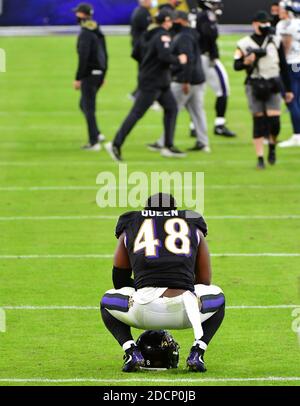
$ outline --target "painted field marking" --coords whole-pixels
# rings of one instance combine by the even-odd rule
[[[132,378],[116,379],[86,378],[76,378],[62,379],[40,378],[0,378],[0,382],[23,383],[82,383],[86,382],[93,383],[134,383],[132,382],[141,383],[201,383],[216,382],[214,383],[223,382],[295,382],[300,381],[300,377],[284,377],[270,376],[268,377],[258,377],[242,378],[238,377],[230,378],[170,378],[171,379],[165,378]]]

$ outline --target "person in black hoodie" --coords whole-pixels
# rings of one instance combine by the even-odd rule
[[[156,100],[160,103],[164,111],[164,122],[165,144],[161,151],[161,155],[165,157],[184,157],[185,155],[173,146],[173,142],[177,115],[178,111],[176,102],[170,88],[171,77],[170,64],[187,64],[187,59],[186,55],[173,56],[171,52],[171,38],[168,31],[172,28],[173,22],[173,14],[167,10],[161,10],[156,17],[156,25],[147,31],[141,45],[143,48],[142,52],[137,52],[138,55],[142,55],[139,74],[138,87],[138,93],[134,104],[129,114],[118,131],[112,143],[105,144],[105,148],[114,160],[121,161],[121,148],[128,134]]]
[[[105,139],[97,124],[95,112],[96,110],[96,97],[98,92],[104,81],[108,65],[108,57],[105,38],[97,22],[92,20],[93,10],[92,6],[86,3],[80,3],[74,10],[77,20],[81,27],[81,30],[78,38],[77,49],[79,60],[74,86],[75,90],[81,90],[80,107],[86,118],[88,128],[89,140],[88,144],[82,148],[86,150],[98,151],[101,149],[100,142]]]
[[[195,145],[190,151],[197,151],[210,152],[208,136],[207,121],[204,109],[205,77],[202,65],[198,34],[195,30],[190,27],[188,14],[182,11],[177,11],[175,20],[173,26],[173,30],[176,34],[173,40],[172,47],[172,53],[175,55],[186,54],[189,63],[182,65],[176,65],[172,66],[172,81],[171,88],[177,102],[178,109],[180,110],[185,107],[188,111],[194,124],[197,141]],[[161,140],[153,144],[149,144],[148,147],[151,151],[157,151],[161,149],[164,137]]]

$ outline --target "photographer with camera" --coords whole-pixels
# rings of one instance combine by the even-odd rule
[[[258,160],[257,169],[265,169],[264,154],[264,137],[269,137],[269,149],[268,160],[269,164],[274,165],[276,161],[276,143],[280,130],[281,100],[281,94],[285,94],[285,99],[287,103],[291,102],[293,97],[283,45],[278,38],[272,35],[271,18],[267,12],[263,11],[259,11],[253,19],[252,24],[255,32],[250,36],[245,37],[238,42],[238,47],[235,54],[234,68],[236,71],[247,70],[246,87],[246,92],[250,110],[253,116],[253,134],[256,153]]]

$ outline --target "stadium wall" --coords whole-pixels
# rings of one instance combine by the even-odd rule
[[[59,25],[75,25],[75,19],[72,10],[81,0],[28,0],[24,1],[16,0],[0,0],[0,26],[36,26]],[[89,0],[95,7],[95,19],[104,25],[125,25],[129,23],[130,15],[137,4],[137,0]],[[257,9],[268,9],[273,1],[271,0],[224,0],[225,8],[221,23],[226,24],[248,24]],[[186,0],[190,3],[196,0]],[[187,6],[183,3],[182,7],[183,9]],[[166,0],[159,0],[160,4]]]

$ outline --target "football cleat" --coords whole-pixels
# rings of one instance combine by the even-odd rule
[[[233,138],[237,136],[235,133],[228,129],[225,125],[220,125],[222,126],[216,126],[215,129],[215,135],[219,136],[223,136],[229,138]]]
[[[161,145],[157,142],[156,142],[152,144],[147,144],[148,151],[149,150],[153,152],[161,151],[162,147],[163,149],[162,145]]]
[[[204,373],[208,369],[206,369],[203,357],[204,355],[204,350],[200,348],[200,347],[197,343],[196,345],[192,347],[188,358],[187,359],[187,366],[190,371],[195,372],[199,372]]]
[[[212,152],[211,151],[210,147],[201,143],[202,142],[196,142],[195,146],[191,148],[190,148],[187,150],[192,152],[195,151],[200,151],[208,153]]]
[[[161,154],[163,157],[170,158],[182,158],[186,157],[186,154],[176,148],[177,147],[172,146],[170,147],[163,147],[161,150]]]
[[[278,145],[280,148],[295,147],[300,147],[300,135],[298,134],[294,134],[291,138],[285,141],[279,143]]]
[[[98,143],[94,144],[95,145],[88,144],[81,147],[82,150],[91,151],[100,151],[101,149],[101,145]]]
[[[129,349],[125,351],[124,360],[124,364],[122,370],[124,372],[135,372],[145,365],[145,361],[140,351],[136,345],[132,345]]]
[[[122,161],[121,152],[120,148],[114,145],[112,145],[114,144],[110,142],[105,144],[105,148],[108,153],[112,158],[114,160],[118,162]]]

